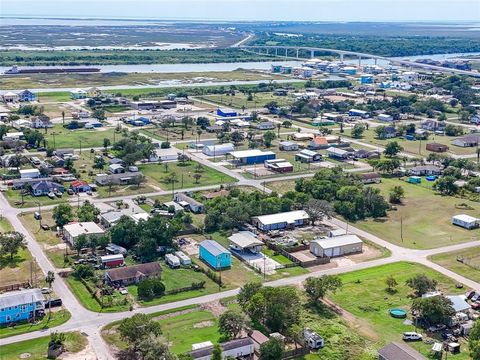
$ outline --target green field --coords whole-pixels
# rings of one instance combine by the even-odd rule
[[[209,167],[202,166],[201,177],[197,182],[193,176],[195,173],[197,162],[191,161],[184,166],[179,163],[151,164],[139,166],[139,170],[143,172],[144,175],[158,183],[159,186],[163,189],[168,190],[172,189],[172,184],[165,183],[165,179],[172,173],[176,173],[176,181],[174,185],[175,189],[189,188],[201,186],[230,183],[236,182],[238,180],[231,178],[231,177]],[[165,166],[167,166],[167,172],[165,167]]]
[[[0,233],[3,232],[12,231],[13,229],[13,228],[10,223],[6,218],[2,217],[0,217]]]
[[[56,124],[54,128],[48,130],[48,132],[45,136],[48,146],[56,149],[63,148],[70,148],[86,150],[93,147],[102,147],[104,138],[108,138],[113,144],[114,133],[115,129],[104,127],[87,130],[80,129],[74,130],[69,130],[65,128],[60,124]]]
[[[385,147],[388,142],[396,141],[405,149],[403,151],[413,155],[425,157],[431,152],[425,149],[427,144],[433,142],[440,143],[448,146],[450,154],[460,155],[475,154],[475,148],[471,147],[464,148],[456,146],[451,143],[457,137],[433,135],[429,136],[428,140],[417,141],[410,141],[400,137],[389,139],[377,139],[374,131],[371,127],[369,130],[365,131],[362,138],[356,139],[365,143],[377,146]],[[350,137],[351,129],[346,129],[342,135],[338,130],[334,132],[335,134]],[[389,124],[381,124],[386,126]]]
[[[431,256],[430,260],[461,275],[465,277],[473,280],[480,283],[480,247],[471,247],[473,248],[464,249],[453,252],[447,253],[443,253]],[[457,261],[457,259],[462,259],[463,262]]]
[[[343,309],[354,315],[358,319],[360,329],[366,332],[371,332],[373,336],[377,338],[378,345],[382,346],[391,341],[401,341],[403,331],[414,331],[414,325],[404,325],[404,320],[391,318],[388,313],[389,309],[396,308],[401,308],[408,310],[412,301],[409,297],[411,290],[404,282],[416,274],[422,273],[438,281],[437,287],[445,294],[459,294],[466,290],[456,289],[454,281],[432,270],[421,265],[404,262],[400,262],[340,275],[343,282],[343,288],[329,297]],[[387,276],[393,276],[398,284],[396,293],[392,294],[387,292],[385,282]],[[425,355],[429,354],[431,346],[422,342],[416,342],[409,344]],[[465,342],[462,353],[451,357],[454,359],[469,359]]]
[[[22,354],[29,354],[28,359],[38,360],[43,359],[47,359],[47,350],[50,337],[48,336],[38,338],[1,346],[0,358],[3,360],[15,360],[25,358]],[[66,338],[65,345],[67,353],[77,353],[84,349],[87,346],[88,340],[78,332],[73,332],[69,333],[66,333]]]
[[[402,186],[405,191],[405,198],[402,205],[396,205],[396,210],[389,211],[387,218],[373,219],[358,222],[353,225],[383,239],[398,245],[411,248],[424,249],[435,248],[468,241],[478,240],[480,230],[467,230],[451,224],[451,216],[464,213],[478,218],[480,209],[480,205],[474,202],[447,196],[436,195],[427,185],[424,177],[422,185],[415,185],[396,179],[387,179],[383,178],[382,183],[370,186],[379,188],[384,196],[388,197],[389,190],[396,185]],[[458,205],[466,204],[474,210],[467,210]],[[403,227],[403,241],[401,237]]]
[[[264,93],[258,93],[252,94],[253,98],[252,100],[248,100],[248,95],[237,93],[233,96],[229,95],[205,95],[198,98],[201,99],[218,104],[224,106],[240,109],[244,107],[247,109],[250,108],[260,108],[264,107],[268,103],[274,101],[281,107],[286,107],[292,104],[294,101],[292,98],[284,96],[275,96],[270,92],[266,92]]]
[[[42,320],[34,324],[24,323],[17,325],[13,328],[9,328],[5,327],[0,328],[0,339],[30,332],[51,329],[62,324],[66,322],[70,319],[71,315],[67,310],[61,310],[52,312],[50,320],[48,320],[48,310],[46,310],[46,314]]]

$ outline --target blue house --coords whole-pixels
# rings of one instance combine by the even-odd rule
[[[217,108],[217,115],[223,117],[234,117],[238,116],[238,113],[235,111],[230,109],[226,110],[226,109],[224,110],[220,108]]]
[[[253,150],[235,151],[229,153],[233,156],[233,161],[238,165],[244,165],[261,164],[268,160],[272,160],[276,158],[276,153],[269,151],[263,151],[256,149],[251,149]]]
[[[65,189],[63,185],[54,182],[48,181],[42,181],[32,184],[32,189],[31,191],[33,196],[40,196],[47,195],[51,192],[55,192],[58,191],[62,193],[66,190]]]
[[[211,267],[216,270],[224,269],[231,267],[231,253],[217,242],[212,240],[205,240],[199,244],[199,258],[205,262]]]
[[[367,74],[362,74],[360,77],[360,83],[363,84],[372,84],[373,82],[373,75]]]
[[[0,295],[0,325],[8,324],[13,322],[26,321],[32,318],[42,316],[44,311],[44,297],[39,289],[30,289],[18,291],[8,292]]]
[[[36,101],[37,97],[35,94],[28,90],[24,90],[18,94],[19,98],[19,101],[25,102]]]

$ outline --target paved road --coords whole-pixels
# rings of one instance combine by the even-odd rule
[[[113,321],[119,320],[136,313],[150,313],[178,308],[184,306],[204,303],[236,295],[239,289],[230,290],[195,298],[147,308],[137,309],[131,312],[115,313],[93,313],[82,307],[71,292],[62,278],[57,277],[53,287],[56,294],[61,297],[66,307],[72,314],[72,318],[66,323],[56,328],[55,331],[65,331],[80,330],[86,333],[98,359],[113,358],[100,335],[101,327]],[[458,244],[441,248],[428,250],[420,250],[404,248],[386,241],[380,238],[337,219],[331,219],[327,223],[343,228],[348,227],[348,231],[363,237],[391,251],[391,257],[364,262],[352,265],[317,271],[304,275],[282,279],[265,283],[269,286],[277,286],[298,284],[304,281],[308,276],[320,276],[326,274],[338,274],[367,268],[399,261],[409,261],[423,264],[472,288],[480,289],[480,284],[464,277],[429,261],[427,257],[434,254],[476,246],[480,246],[480,241]],[[29,249],[43,271],[55,271],[54,267],[45,255],[41,247],[32,237],[17,217],[20,212],[31,211],[36,209],[18,209],[11,207],[2,194],[0,198],[0,207],[3,211],[3,215],[10,221],[16,230],[25,234]],[[241,174],[209,161],[198,154],[192,153],[192,158],[204,165],[211,167],[238,180],[238,185],[252,186],[270,193],[272,191],[264,186],[264,182],[275,181],[311,176],[313,174],[301,174],[262,180],[244,178]],[[12,343],[47,335],[50,330],[34,332],[11,337],[0,340],[0,345]],[[133,199],[136,195],[104,199],[90,199],[94,202]],[[206,186],[188,189],[194,191],[216,188],[219,186]],[[171,191],[161,191],[145,195],[149,196],[167,194]],[[53,206],[44,206],[43,209],[49,209]]]

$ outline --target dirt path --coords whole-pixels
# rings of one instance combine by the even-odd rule
[[[324,299],[321,301],[328,306],[345,320],[349,325],[355,329],[361,334],[369,338],[374,341],[379,341],[380,339],[379,335],[378,335],[367,321],[359,319],[354,315],[339,306],[330,300]]]

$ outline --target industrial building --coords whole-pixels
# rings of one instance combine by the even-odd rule
[[[309,219],[309,215],[303,210],[297,210],[293,211],[261,216],[253,217],[251,222],[259,229],[265,231],[275,230],[280,229],[293,228],[305,225]]]
[[[63,236],[64,240],[68,242],[73,246],[77,238],[82,235],[86,235],[87,237],[96,236],[101,236],[106,232],[95,223],[93,222],[79,222],[75,223],[68,224],[63,227]]]
[[[234,162],[239,165],[247,165],[263,163],[267,160],[271,160],[276,158],[276,154],[271,151],[263,151],[256,149],[252,149],[254,150],[233,151],[229,153],[233,158]]]
[[[363,241],[355,235],[344,235],[338,236],[318,239],[311,241],[310,246],[310,252],[318,257],[332,257],[348,255],[349,254],[362,252],[363,245]]]
[[[265,168],[266,168],[275,172],[282,173],[288,172],[292,172],[294,167],[292,166],[294,165],[284,159],[274,159],[272,160],[266,160],[264,163]]]
[[[205,145],[202,150],[203,154],[207,155],[208,156],[220,156],[225,155],[234,151],[234,145],[231,143],[223,143],[225,144]]]

